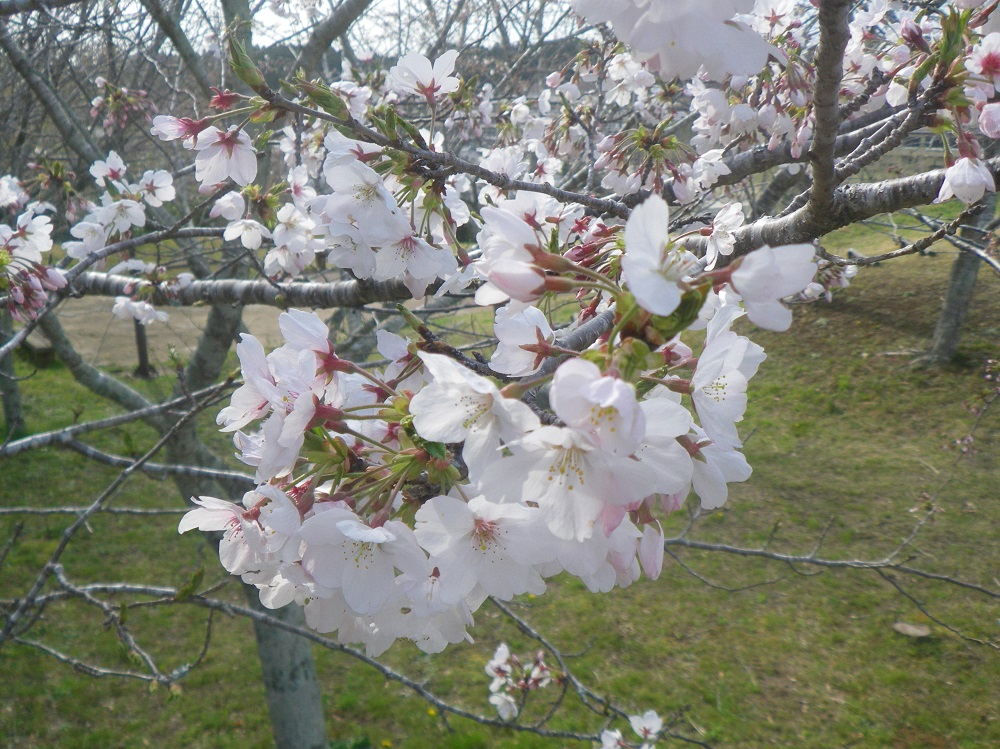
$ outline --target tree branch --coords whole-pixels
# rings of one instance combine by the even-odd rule
[[[24,13],[28,13],[36,11],[47,13],[54,9],[68,6],[84,2],[84,0],[0,0],[0,17],[8,17]]]
[[[335,10],[314,29],[309,39],[300,52],[293,66],[295,70],[300,68],[304,69],[306,76],[312,76],[320,69],[322,58],[334,41],[346,32],[353,23],[368,9],[373,0],[344,0]]]
[[[809,153],[813,183],[808,204],[810,213],[821,213],[829,209],[837,183],[834,165],[834,157],[837,132],[841,122],[839,99],[843,70],[843,58],[850,36],[849,23],[851,0],[824,0],[819,7],[820,40],[816,60],[816,79],[813,98],[815,125],[813,140]]]
[[[160,0],[139,0],[171,41],[177,53],[183,61],[189,73],[193,76],[205,98],[209,98],[213,95],[211,81],[201,63],[201,57],[193,48],[187,36],[177,21],[163,6]]]

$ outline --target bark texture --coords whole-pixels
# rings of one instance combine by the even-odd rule
[[[310,643],[303,638],[254,620],[254,626],[259,657],[275,742],[277,749],[327,749],[328,745],[324,725],[320,688],[317,681]],[[301,607],[292,605],[273,611],[264,608],[259,601],[258,592],[254,586],[248,585],[243,587],[250,606],[284,622],[304,627],[304,614]]]
[[[938,319],[930,347],[918,361],[918,363],[932,366],[946,364],[953,360],[957,351],[962,326],[968,314],[981,260],[973,254],[960,251],[952,266],[945,300]]]
[[[23,435],[25,424],[20,389],[16,378],[13,353],[0,360],[0,399],[2,403],[4,419],[4,426],[3,431],[0,435],[0,441]],[[8,313],[4,311],[0,313],[0,346],[12,336],[12,321]]]

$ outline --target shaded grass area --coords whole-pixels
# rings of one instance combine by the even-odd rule
[[[582,680],[634,711],[684,712],[680,729],[718,747],[986,747],[1000,744],[1000,660],[994,651],[972,645],[926,617],[874,572],[820,570],[679,548],[660,579],[594,597],[573,579],[554,579],[546,596],[517,601],[516,612],[550,635]],[[805,555],[822,540],[819,556],[874,560],[894,549],[933,500],[940,509],[911,546],[914,566],[996,586],[1000,412],[986,415],[965,455],[954,444],[966,436],[984,386],[983,361],[1000,355],[1000,293],[995,279],[983,272],[956,365],[940,370],[910,370],[908,350],[923,348],[932,331],[952,256],[945,252],[866,270],[831,303],[796,307],[794,329],[784,336],[753,331],[770,356],[751,385],[750,408],[741,429],[755,477],[735,488],[726,507],[700,520],[693,537]],[[272,741],[250,624],[217,617],[206,661],[171,691],[128,680],[89,678],[27,646],[5,646],[0,694],[0,747],[268,747]],[[317,651],[330,737],[340,740],[367,739],[373,747],[534,747],[562,745],[509,731],[493,732],[453,718],[449,727],[418,698],[341,654]],[[141,581],[180,586],[203,564],[207,583],[224,577],[212,550],[199,537],[175,534],[177,517],[136,518],[99,516],[81,533],[63,560],[70,580]],[[385,660],[424,679],[438,693],[488,715],[485,663],[500,640],[527,657],[538,647],[487,604],[477,615],[476,644],[454,647],[441,656],[426,656],[407,644],[394,646]],[[69,452],[52,449],[0,463],[0,505],[84,505],[116,475]],[[52,606],[29,636],[80,658],[118,669],[136,665],[93,610],[70,604]],[[129,624],[166,670],[195,659],[204,642],[206,614],[180,606],[131,611]],[[76,418],[89,420],[107,412],[58,368],[40,371],[24,383],[29,428],[39,432]],[[950,586],[896,577],[933,615],[978,639],[998,639],[998,607],[988,599]],[[29,517],[3,568],[0,597],[21,595],[69,520]],[[114,504],[144,507],[183,506],[171,483],[136,476]],[[150,444],[151,430],[132,426],[91,438],[96,446],[124,454]],[[873,254],[889,242],[866,231],[849,230],[830,243]],[[571,706],[553,726],[593,729],[600,723]],[[895,622],[930,625],[931,636],[916,640],[893,631]],[[164,397],[170,386],[166,379],[137,385]],[[16,521],[0,516],[0,544],[11,535]],[[678,533],[688,519],[679,512],[667,530]],[[241,592],[232,584],[221,594],[239,602]],[[526,715],[543,714],[545,695]]]

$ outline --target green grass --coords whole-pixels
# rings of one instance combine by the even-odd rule
[[[680,549],[678,556],[701,576],[734,592],[708,586],[668,559],[661,579],[594,597],[573,579],[554,579],[546,596],[518,601],[517,612],[553,638],[583,680],[635,712],[651,708],[667,714],[686,708],[679,729],[719,747],[796,747],[978,748],[1000,744],[1000,661],[995,651],[973,645],[930,621],[873,572],[810,569]],[[878,559],[904,537],[929,495],[942,508],[913,544],[914,566],[995,586],[1000,412],[988,413],[976,433],[975,452],[961,456],[953,444],[967,433],[984,388],[982,361],[999,355],[1000,294],[995,280],[984,269],[960,348],[960,363],[940,370],[912,370],[904,352],[927,344],[944,290],[952,255],[944,250],[937,257],[916,257],[865,271],[831,303],[795,307],[795,328],[786,335],[752,332],[769,356],[751,387],[750,408],[741,429],[755,477],[734,489],[726,507],[701,520],[695,537],[753,547],[768,540],[775,551],[806,554],[826,532],[820,554],[832,558]],[[170,692],[133,681],[88,678],[26,646],[5,646],[0,691],[0,746],[20,749],[50,747],[268,747],[270,732],[251,628],[245,621],[217,618],[206,662]],[[507,731],[498,733],[452,718],[452,733],[421,699],[338,653],[316,651],[329,732],[338,741],[367,740],[372,747],[534,747],[563,745]],[[213,554],[197,536],[175,534],[177,517],[142,518],[96,516],[63,559],[69,579],[144,581],[180,586],[203,563],[210,581],[224,577]],[[454,647],[441,656],[426,656],[405,643],[392,648],[385,659],[455,702],[489,714],[484,664],[500,640],[526,656],[536,647],[487,604],[476,616],[476,644]],[[84,504],[116,475],[69,452],[53,449],[3,462],[0,505]],[[118,641],[92,610],[67,603],[49,608],[30,637],[115,669],[130,664]],[[202,645],[205,614],[175,607],[131,611],[129,625],[168,670],[194,658]],[[998,608],[991,600],[944,584],[900,579],[935,616],[976,638],[997,640]],[[107,413],[56,367],[23,382],[29,427],[38,432],[72,421],[74,404],[85,405],[81,421]],[[19,596],[69,520],[28,517],[0,577],[0,597]],[[152,507],[181,504],[170,483],[138,476],[127,483],[115,504]],[[88,439],[111,451],[150,444],[151,431],[133,426]],[[830,248],[852,244],[870,255],[891,244],[883,236],[851,229],[829,243]],[[571,706],[553,725],[592,730],[597,724]],[[930,638],[905,638],[891,628],[896,621],[931,625]],[[161,380],[136,385],[165,396],[170,383]],[[16,521],[0,516],[0,544],[10,536]],[[679,531],[685,519],[675,516],[669,530]],[[531,716],[545,712],[541,703],[529,707]],[[222,593],[239,601],[237,588]]]

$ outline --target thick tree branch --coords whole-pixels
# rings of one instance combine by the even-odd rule
[[[46,13],[54,9],[68,6],[84,2],[84,0],[0,0],[0,17],[8,17],[24,13],[28,13],[38,11]]]
[[[187,71],[192,75],[197,83],[202,94],[206,98],[210,98],[213,94],[211,87],[212,82],[201,63],[201,57],[193,48],[187,36],[177,21],[167,10],[159,0],[139,0],[171,41],[177,53],[183,61]]]
[[[314,29],[309,39],[300,52],[292,69],[303,68],[307,77],[315,75],[320,69],[323,56],[335,40],[346,32],[349,28],[368,8],[374,0],[344,0],[335,10]]]
[[[293,307],[297,306],[317,308],[357,307],[376,302],[406,301],[412,299],[412,293],[399,281],[376,282],[356,281],[293,283],[276,284],[266,280],[219,279],[192,282],[172,297],[171,301],[183,305],[207,302],[213,304],[261,304],[280,307]],[[114,296],[125,294],[127,289],[136,284],[136,278],[98,273],[84,273],[74,283],[75,289],[81,293]]]
[[[829,208],[837,184],[834,163],[834,158],[837,134],[841,121],[839,97],[843,71],[843,58],[850,37],[849,20],[851,5],[850,0],[824,0],[819,7],[820,40],[816,60],[816,79],[813,98],[815,122],[813,140],[809,153],[813,183],[809,201],[809,212],[820,213]]]
[[[874,183],[843,185],[834,192],[831,210],[814,215],[803,207],[783,216],[762,218],[750,225],[735,232],[736,240],[735,249],[730,261],[764,245],[777,246],[812,241],[834,230],[859,222],[877,215],[929,204],[936,199],[944,179],[945,170],[941,169],[918,174]],[[693,252],[703,252],[707,240],[701,237],[693,237],[685,241],[685,246]],[[995,174],[1000,167],[1000,157],[984,162]]]

